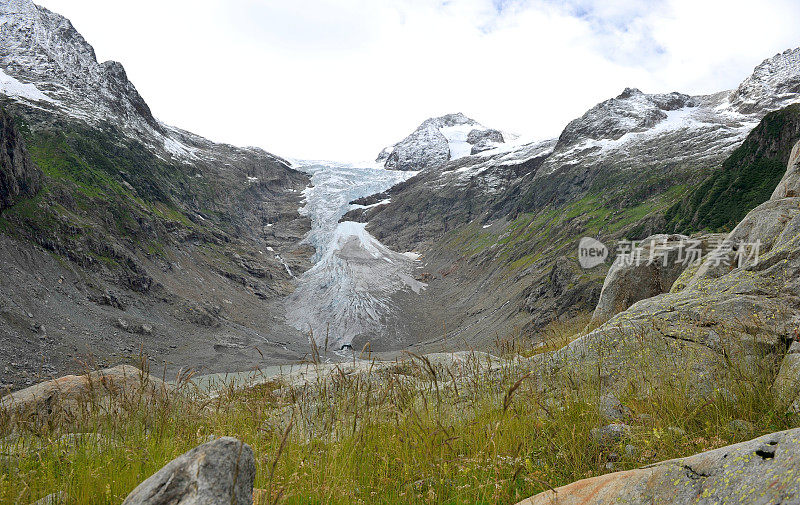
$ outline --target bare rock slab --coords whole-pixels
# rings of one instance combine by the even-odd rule
[[[639,469],[614,473],[579,481],[523,500],[519,505],[599,505],[624,503],[630,505],[671,504],[675,505],[688,504],[707,505],[725,503],[776,504],[800,503],[800,428],[764,436],[750,441],[706,452],[686,458],[667,461]]]
[[[199,446],[173,460],[131,492],[123,502],[123,505],[253,505],[253,485],[256,469],[253,451],[248,445],[234,438],[223,437]]]

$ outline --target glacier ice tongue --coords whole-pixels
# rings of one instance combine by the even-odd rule
[[[313,267],[299,277],[296,291],[286,300],[287,321],[301,331],[309,332],[321,347],[327,341],[329,348],[338,349],[351,344],[355,337],[366,334],[382,337],[385,318],[391,314],[390,295],[404,288],[418,293],[425,285],[413,278],[412,272],[417,255],[392,251],[365,230],[365,224],[338,220],[348,211],[359,206],[349,204],[352,200],[383,191],[396,184],[413,176],[413,172],[392,171],[372,166],[367,167],[322,162],[306,164],[300,163],[298,168],[312,174],[312,186],[305,190],[306,204],[300,211],[312,219],[312,228],[305,240],[316,248]]]

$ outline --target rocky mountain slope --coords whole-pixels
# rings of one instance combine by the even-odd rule
[[[478,344],[500,335],[532,331],[551,320],[593,310],[607,266],[582,271],[575,260],[578,238],[593,235],[612,246],[622,238],[640,239],[665,228],[665,213],[695,187],[716,180],[719,171],[743,161],[725,161],[769,112],[800,101],[798,48],[765,60],[735,91],[693,97],[678,93],[649,95],[631,87],[616,97],[601,103],[570,123],[557,139],[519,146],[501,147],[430,168],[380,195],[392,202],[352,217],[368,222],[367,231],[396,250],[417,250],[424,254],[423,272],[430,281],[422,303],[401,298],[395,301],[420,323],[417,330],[435,347],[445,340]],[[751,145],[781,145],[777,148],[756,149],[752,154],[785,162],[786,149],[792,139],[791,124],[776,134],[774,121],[761,127]],[[739,217],[758,203],[758,196],[736,205]],[[674,226],[672,232],[710,227],[704,222],[700,227]],[[791,112],[783,112],[778,123],[791,116]],[[766,177],[774,183],[776,174]]]
[[[293,290],[292,273],[307,269],[312,248],[299,242],[309,228],[309,221],[297,212],[309,177],[291,168],[287,161],[258,149],[217,144],[158,121],[117,62],[98,63],[93,50],[67,19],[25,0],[0,3],[0,107],[5,110],[2,132],[3,197],[0,209],[0,320],[1,360],[0,383],[26,384],[38,376],[82,368],[85,361],[114,362],[144,351],[171,371],[187,366],[220,370],[246,368],[265,359],[292,360],[304,354],[307,344],[304,336],[282,323],[280,298]],[[35,165],[42,171],[41,185],[36,177]]]

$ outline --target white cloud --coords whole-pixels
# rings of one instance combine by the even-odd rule
[[[528,137],[556,136],[567,122],[599,101],[617,94],[628,85],[652,92],[706,93],[734,87],[763,59],[800,43],[794,24],[800,17],[800,6],[795,0],[774,0],[756,3],[735,0],[665,0],[658,2],[639,0],[448,0],[140,0],[136,2],[109,2],[105,0],[40,0],[46,6],[67,16],[94,46],[100,58],[120,60],[159,119],[220,141],[262,146],[278,154],[297,157],[354,159],[375,157],[381,147],[401,139],[425,118],[459,110],[490,126],[516,131]]]

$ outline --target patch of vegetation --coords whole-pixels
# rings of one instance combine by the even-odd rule
[[[718,170],[712,172],[704,182],[665,213],[668,229],[683,233],[702,231],[729,231],[752,209],[769,199],[774,189],[784,174],[791,150],[800,137],[800,104],[796,104],[768,114],[750,134],[742,145],[734,151]]]
[[[787,414],[771,389],[776,363],[765,359],[758,368],[732,359],[727,376],[714,386],[720,393],[701,398],[695,394],[697,377],[687,366],[686,373],[673,373],[669,382],[654,381],[640,391],[620,394],[629,430],[620,440],[609,443],[598,439],[591,430],[606,424],[599,407],[600,382],[574,383],[548,378],[545,385],[537,381],[528,361],[513,353],[487,373],[491,363],[478,354],[463,364],[444,370],[419,357],[397,364],[389,375],[337,373],[287,394],[275,394],[284,385],[278,381],[242,389],[222,388],[215,396],[176,394],[167,401],[151,402],[140,396],[116,411],[103,402],[85,403],[91,408],[82,416],[51,419],[47,424],[0,415],[0,503],[28,503],[54,492],[64,491],[67,504],[118,504],[138,484],[177,456],[213,437],[235,436],[254,448],[257,464],[255,499],[259,504],[480,504],[513,503],[539,492],[585,478],[684,456],[797,426],[798,417]],[[548,327],[554,347],[575,338],[566,325]],[[629,366],[646,381],[649,372],[662,373],[644,359]],[[86,441],[75,445],[73,433],[86,433]]]

